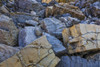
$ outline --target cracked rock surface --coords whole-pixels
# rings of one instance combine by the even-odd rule
[[[91,25],[87,24],[88,25],[84,24],[77,24],[79,25],[75,25],[70,28],[67,28],[63,30],[62,34],[64,43],[68,50],[70,54],[73,53],[81,52],[95,50],[100,50],[100,41],[99,36],[100,38],[100,32],[99,28],[100,28],[99,26],[90,24]]]
[[[60,59],[56,57],[52,49],[51,50],[51,45],[49,43],[46,38],[46,36],[43,36],[41,37],[30,44],[25,47],[13,56],[10,58],[1,63],[0,62],[0,67],[55,67],[56,65],[60,60]]]

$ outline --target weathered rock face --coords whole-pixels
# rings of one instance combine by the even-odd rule
[[[34,41],[37,37],[36,37],[35,33],[34,29],[35,31],[35,27],[26,27],[20,31],[19,34],[19,46],[23,47],[29,44]]]
[[[37,12],[41,10],[42,9],[44,9],[44,7],[39,3],[35,0],[15,0],[16,10],[21,11],[29,12],[33,10]],[[41,8],[40,9],[40,7],[41,7]]]
[[[64,23],[63,23],[59,20],[55,18],[46,18],[42,21],[41,25],[42,27],[47,33],[54,34],[58,32],[62,32],[62,30],[66,27]],[[60,35],[61,37],[61,34]]]
[[[21,26],[23,23],[24,25],[27,20],[33,20],[34,16],[28,13],[21,12],[18,12],[14,13],[10,13],[10,16],[13,20],[17,27],[18,27],[20,22]]]
[[[61,21],[65,23],[66,27],[70,27],[76,24],[79,24],[80,22],[80,20],[79,19],[68,16],[69,17],[63,17],[59,18]]]
[[[4,44],[0,44],[0,62],[1,62],[7,59],[13,55],[17,52],[20,50],[14,47],[8,46]]]
[[[8,17],[4,15],[0,15],[0,43],[7,44],[8,45],[12,45],[12,46],[17,44],[17,40],[18,30],[14,24],[11,18]]]
[[[52,48],[57,56],[60,56],[67,53],[67,51],[65,47],[63,46],[62,42],[55,37],[50,35],[46,33],[43,34],[47,37],[48,42],[52,45]]]
[[[99,50],[100,48],[100,42],[99,40],[100,38],[99,39],[100,35],[99,31],[100,33],[99,27],[100,29],[100,26],[94,25],[90,24],[92,25],[86,24],[80,24],[76,25],[72,26],[74,27],[64,29],[62,33],[65,46],[66,46],[70,54],[80,52],[88,51],[95,50]]]
[[[63,56],[61,59],[61,60],[56,67],[100,67],[100,61],[96,61],[90,60],[89,61],[85,59],[78,56],[73,56],[69,57],[67,56]]]
[[[0,67],[55,67],[58,62],[60,61],[54,54],[52,48],[51,50],[51,46],[48,42],[46,38],[46,36],[42,36],[42,37],[36,40],[29,45],[22,49],[22,50],[12,57],[8,59],[0,64]]]
[[[95,60],[93,61],[97,60],[95,61],[100,61],[100,52],[98,53],[96,53],[92,55],[87,56],[86,58],[89,60]]]
[[[61,3],[60,4],[56,4],[53,6],[47,7],[46,11],[46,15],[45,13],[46,17],[59,15],[67,13],[69,13],[73,16],[72,17],[80,18],[79,19],[83,20],[85,17],[85,15],[80,11],[78,7],[70,5],[69,6],[66,2],[65,4]]]

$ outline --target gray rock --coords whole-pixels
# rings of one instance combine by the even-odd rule
[[[35,40],[37,38],[34,31],[35,27],[26,27],[20,31],[19,34],[19,46],[22,47],[23,47],[29,44]]]
[[[50,35],[51,34],[44,33],[44,34],[47,38],[47,39],[52,46],[53,49],[56,55],[59,56],[67,53],[66,49],[63,45],[62,42],[55,37]]]
[[[42,20],[41,25],[44,30],[48,33],[50,34],[54,34],[56,32],[62,32],[62,30],[66,27],[64,23],[63,23],[59,20],[55,18],[44,18],[46,19]]]
[[[35,0],[15,0],[15,2],[16,10],[19,11],[29,12],[33,10],[33,11],[37,12],[45,8],[39,3]]]
[[[56,67],[100,67],[100,61],[95,61],[89,60],[89,61],[85,59],[78,56],[73,56],[69,57],[67,56],[63,56],[61,59],[61,60]]]
[[[25,24],[26,23],[28,25],[37,26],[38,24],[39,23],[33,20],[26,20]]]
[[[70,27],[81,22],[80,21],[79,19],[68,16],[69,17],[63,17],[59,18],[61,21],[65,23],[66,27]]]
[[[36,26],[35,29],[35,33],[37,36],[41,36],[42,34],[42,30],[40,26]]]
[[[20,50],[14,47],[8,46],[4,44],[0,44],[0,62],[1,62],[7,59],[12,56],[17,52]]]

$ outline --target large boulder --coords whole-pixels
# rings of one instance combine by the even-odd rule
[[[19,41],[19,46],[23,47],[29,44],[35,40],[37,38],[35,34],[35,27],[29,26],[31,27],[25,27],[24,29],[20,30],[19,35],[19,39],[18,37]]]
[[[20,50],[14,47],[8,46],[4,44],[0,44],[0,62],[1,62],[7,59],[12,56],[17,52]]]
[[[66,48],[64,47],[62,42],[58,39],[57,38],[46,33],[43,34],[47,37],[48,42],[52,45],[52,48],[57,56],[60,56],[66,54],[67,52]]]
[[[28,45],[16,54],[10,58],[1,63],[0,62],[0,67],[55,67],[58,62],[60,61],[59,58],[57,58],[54,54],[53,49],[52,51],[51,46],[48,42],[46,38],[46,36],[43,36],[33,42],[29,45]]]
[[[60,14],[70,13],[72,17],[79,18],[81,20],[82,20],[86,17],[85,16],[80,10],[78,7],[71,5],[66,4],[68,3],[59,3],[61,4],[56,4],[53,6],[49,6],[47,7],[45,12],[47,13],[45,13],[46,17],[53,16],[62,15]]]
[[[47,33],[55,35],[55,33],[57,33],[62,32],[65,27],[66,29],[65,23],[63,23],[59,20],[55,18],[46,18],[42,20],[41,25],[42,27]],[[61,37],[61,34],[60,35]]]
[[[18,30],[14,24],[11,18],[8,17],[4,15],[0,15],[0,43],[1,43],[13,46],[17,44],[17,40]]]
[[[63,30],[62,34],[64,43],[68,50],[68,51],[70,54],[75,53],[88,51],[92,51],[93,49],[93,51],[98,50],[100,50],[100,39],[99,41],[100,37],[99,39],[100,35],[100,32],[99,34],[100,30],[100,26],[91,24],[92,25],[86,24],[77,24],[79,25],[75,25],[70,28],[67,28]]]

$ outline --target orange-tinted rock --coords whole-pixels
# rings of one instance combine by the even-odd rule
[[[63,37],[63,40],[66,47],[67,47],[70,54],[74,53],[87,51],[96,50],[100,50],[100,29],[99,31],[100,27],[100,26],[95,25],[83,24],[77,24],[79,25],[75,25],[70,28],[68,28],[64,29],[62,33]]]

